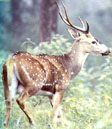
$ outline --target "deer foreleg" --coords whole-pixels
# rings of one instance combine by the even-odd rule
[[[56,92],[54,96],[53,105],[53,119],[54,123],[56,123],[60,122],[62,113],[61,108],[60,104],[61,106],[61,104],[64,92],[63,89],[62,91]]]

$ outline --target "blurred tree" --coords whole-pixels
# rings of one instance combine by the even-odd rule
[[[11,0],[11,11],[12,23],[11,28],[14,33],[15,33],[15,29],[17,34],[17,31],[20,36],[22,31],[18,31],[21,29],[18,29],[22,27],[19,27],[23,24],[22,21],[21,12],[22,14],[21,10],[22,12],[21,8],[21,4],[22,0],[17,1],[19,0]]]
[[[32,6],[31,11],[32,15],[36,15],[40,10],[40,6],[41,0],[32,0]]]
[[[10,2],[9,1],[5,2],[7,1],[3,2],[5,1],[0,1],[0,49],[7,48],[5,47],[9,45],[6,45],[9,43],[10,39],[10,33],[8,33],[8,27],[10,24],[11,20],[10,13],[9,14],[10,10]]]
[[[40,13],[40,42],[46,41],[50,41],[51,34],[53,33],[57,33],[57,8],[55,2],[57,0],[42,0],[41,4]]]

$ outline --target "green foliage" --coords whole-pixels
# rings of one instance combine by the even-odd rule
[[[56,35],[57,36],[53,36],[50,43],[44,42],[40,43],[38,46],[33,49],[33,52],[31,49],[32,53],[37,54],[37,53],[39,54],[43,53],[44,54],[48,53],[46,54],[52,54],[56,55],[59,54],[63,54],[68,51],[69,51],[69,50],[71,46],[71,43],[67,40],[69,39],[67,39],[62,36]]]
[[[88,69],[84,68],[83,68],[78,76],[70,82],[70,85],[67,90],[64,97],[62,106],[63,111],[63,115],[62,122],[56,126],[53,125],[52,120],[52,114],[53,110],[51,106],[47,97],[45,97],[35,96],[31,97],[29,101],[27,101],[27,104],[34,117],[36,124],[36,129],[111,129],[112,127],[112,85],[111,87],[112,81],[112,53],[110,56],[106,57],[105,62],[106,63],[101,64],[97,64]],[[62,54],[66,51],[70,51],[69,50],[71,46],[71,42],[70,44],[67,39],[63,38],[63,36],[55,35],[52,39],[50,44],[46,43],[42,43],[38,46],[33,49],[32,48],[32,44],[31,46],[27,46],[28,50],[26,51],[36,54],[36,53],[40,54],[41,53],[58,54]],[[33,128],[28,124],[28,121],[26,117],[15,102],[14,102],[12,110],[12,113],[8,128],[9,129],[29,129]],[[5,104],[3,100],[3,88],[1,84],[0,86],[1,90],[0,91],[0,114],[1,112],[0,119],[0,125],[2,128],[3,124],[5,108]],[[35,108],[34,106],[38,101],[38,104]],[[1,83],[1,78],[0,81]]]

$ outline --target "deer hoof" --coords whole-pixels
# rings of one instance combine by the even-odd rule
[[[61,123],[62,119],[60,115],[58,116],[55,118],[54,118],[53,122],[59,124],[57,123]]]
[[[7,125],[8,125],[6,121],[4,121],[3,125],[5,126],[3,127],[7,127]]]

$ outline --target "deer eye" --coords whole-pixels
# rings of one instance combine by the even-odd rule
[[[92,44],[97,44],[97,42],[96,41],[92,41]]]

